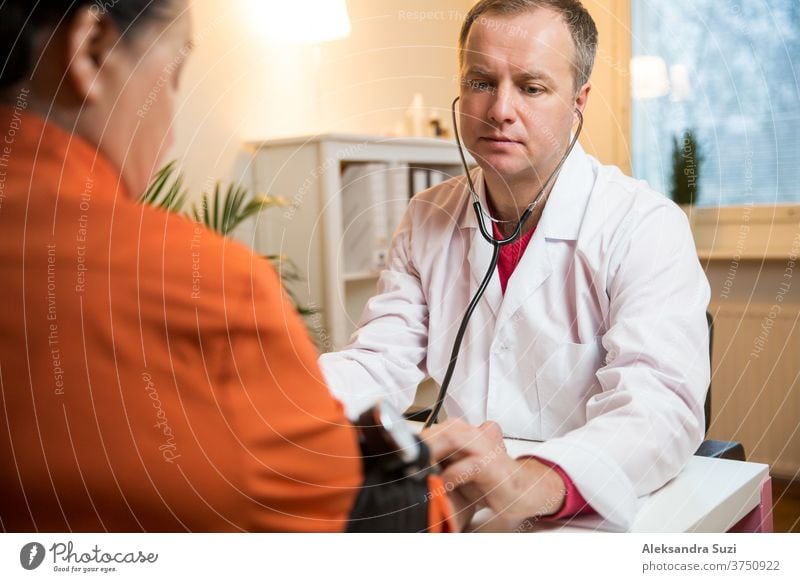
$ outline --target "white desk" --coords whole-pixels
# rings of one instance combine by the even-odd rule
[[[680,474],[656,492],[639,500],[639,508],[630,532],[726,532],[760,506],[762,501],[771,506],[768,465],[693,456]],[[470,529],[483,532],[544,531],[585,532],[600,531],[618,532],[623,530],[597,516],[585,516],[562,522],[527,520],[522,524],[500,519],[485,508],[478,512],[473,519]],[[534,454],[539,443],[505,438],[508,454],[513,457]],[[421,423],[411,423],[415,431],[420,431]],[[762,499],[762,487],[766,492],[767,499]],[[765,512],[771,511],[771,507],[764,507]]]

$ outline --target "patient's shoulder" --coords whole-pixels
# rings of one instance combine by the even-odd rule
[[[236,311],[248,308],[243,303],[252,303],[254,297],[266,295],[277,301],[281,299],[280,282],[271,264],[238,241],[224,237],[208,228],[183,216],[154,209],[145,209],[142,215],[143,231],[149,234],[139,247],[139,283],[140,295],[174,312],[185,310],[207,316],[217,315],[237,318]]]

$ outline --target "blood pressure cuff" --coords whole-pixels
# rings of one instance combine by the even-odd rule
[[[355,422],[362,461],[364,480],[349,518],[347,532],[405,532],[454,531],[451,508],[446,489],[430,463],[430,452],[426,444],[410,432],[401,416],[388,403],[380,402],[361,414]],[[404,442],[403,448],[395,441],[397,436]]]
[[[350,516],[347,531],[352,533],[365,532],[387,533],[396,532],[442,532],[455,531],[452,522],[452,511],[443,482],[436,474],[421,478],[388,473],[376,465],[365,469],[365,479]]]

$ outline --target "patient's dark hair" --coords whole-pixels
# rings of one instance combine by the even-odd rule
[[[131,36],[145,24],[157,19],[166,17],[173,0],[6,0],[0,3],[0,90],[13,85],[29,75],[34,64],[33,43],[36,33],[46,27],[53,25],[63,25],[69,22],[79,10],[87,8],[98,16],[107,16],[111,18],[123,36]]]

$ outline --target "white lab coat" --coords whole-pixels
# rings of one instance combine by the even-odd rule
[[[577,145],[565,164],[533,236],[503,295],[496,273],[470,322],[445,404],[448,417],[459,417],[474,425],[489,419],[498,422],[506,436],[546,441],[536,455],[561,466],[594,509],[609,521],[626,528],[636,515],[637,498],[656,490],[676,475],[701,443],[704,433],[703,404],[709,381],[708,333],[705,315],[710,294],[685,214],[668,199],[612,167],[599,164]],[[428,375],[441,384],[460,320],[489,264],[492,249],[480,234],[464,178],[453,179],[414,197],[396,234],[375,296],[369,301],[349,346],[341,352],[322,355],[320,362],[332,390],[353,414],[383,395],[403,411],[412,402],[417,385]],[[479,169],[472,176],[485,206],[484,180]]]

